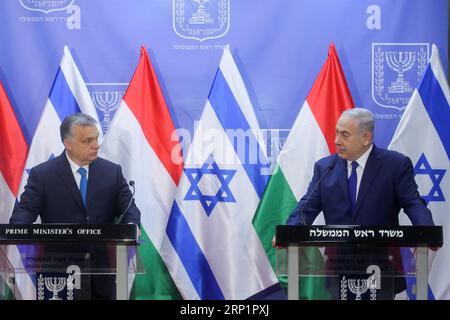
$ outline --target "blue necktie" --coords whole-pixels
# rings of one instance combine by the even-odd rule
[[[80,167],[78,170],[78,174],[79,173],[81,177],[80,184],[80,191],[83,204],[86,208],[86,204],[87,186],[87,180],[86,173],[87,173],[86,169]]]
[[[348,180],[348,186],[352,207],[352,212],[354,215],[356,201],[357,187],[357,172],[356,170],[359,164],[355,161],[353,161],[351,165],[352,166],[352,170],[350,176]]]

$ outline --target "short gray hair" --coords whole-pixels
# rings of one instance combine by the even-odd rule
[[[357,120],[359,128],[364,131],[367,131],[373,134],[374,132],[374,118],[372,113],[368,110],[364,108],[353,108],[351,109],[347,109],[347,110],[343,112],[341,116],[347,116]]]
[[[96,126],[98,121],[91,116],[87,114],[81,113],[75,113],[73,114],[65,117],[62,123],[61,122],[60,130],[61,140],[64,141],[64,139],[71,138],[72,136],[72,129],[73,127],[78,125],[83,126]]]

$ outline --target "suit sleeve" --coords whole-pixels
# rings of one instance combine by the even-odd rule
[[[123,213],[120,223],[125,223],[123,224],[132,223],[136,224],[140,226],[140,216],[141,214],[135,203],[134,199],[130,203],[130,199],[132,199],[132,192],[131,192],[128,184],[123,176],[121,167],[118,165],[118,179],[117,184],[118,188],[117,199],[118,215],[121,215]],[[128,204],[129,208],[127,209]]]
[[[31,224],[35,222],[42,210],[43,204],[43,184],[40,177],[38,173],[34,168],[30,172],[27,183],[25,189],[20,198],[20,202],[16,203],[11,217],[8,223],[15,224]]]
[[[314,174],[312,179],[308,187],[306,194],[302,197],[289,217],[286,224],[290,225],[294,225],[298,224],[303,225],[311,225],[317,216],[322,210],[322,205],[320,193],[320,188],[315,187],[314,193],[312,193],[313,190],[320,178],[320,171],[317,162],[314,167]]]
[[[396,185],[396,192],[400,205],[411,221],[413,225],[424,225],[433,226],[434,224],[430,210],[426,206],[418,191],[418,187],[414,179],[414,172],[411,160],[407,157],[405,157],[402,162],[398,173]]]

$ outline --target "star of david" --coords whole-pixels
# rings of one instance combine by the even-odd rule
[[[224,169],[220,169],[211,154],[210,156],[200,168],[185,168],[184,171],[191,185],[184,198],[184,200],[189,200],[193,201],[198,200],[201,204],[208,216],[211,214],[215,207],[220,202],[236,202],[236,201],[229,187],[229,184],[237,170]],[[204,175],[212,175],[216,176],[221,185],[216,194],[210,195],[202,194],[198,184]]]
[[[446,172],[446,169],[432,169],[427,159],[423,153],[416,164],[414,169],[415,175],[421,174],[424,175],[428,175],[433,185],[427,195],[420,195],[425,201],[427,205],[432,201],[445,201],[445,200],[440,184]]]

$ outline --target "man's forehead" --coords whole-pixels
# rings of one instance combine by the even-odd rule
[[[344,127],[352,126],[356,126],[357,124],[357,119],[347,116],[341,116],[338,121],[336,126],[346,126]]]
[[[91,134],[98,135],[98,130],[96,126],[88,125],[77,125],[73,127],[74,131],[78,132],[82,134]]]
[[[344,131],[352,133],[352,132],[356,132],[358,129],[358,127],[357,120],[353,118],[349,117],[341,117],[336,125],[336,130],[341,132]]]

